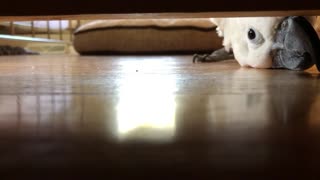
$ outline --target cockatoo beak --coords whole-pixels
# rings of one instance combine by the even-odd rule
[[[281,22],[276,30],[275,42],[272,48],[273,61],[272,66],[274,68],[284,68],[294,70],[303,70],[307,69],[316,64],[318,70],[320,71],[320,41],[318,36],[312,25],[304,17],[298,16],[291,16],[286,18]]]

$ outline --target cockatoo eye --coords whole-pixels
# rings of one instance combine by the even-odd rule
[[[251,41],[252,40],[256,38],[256,34],[254,30],[250,28],[248,32],[248,37]]]
[[[251,44],[255,47],[259,47],[262,43],[263,45],[264,39],[260,32],[254,29],[255,28],[251,28],[249,29],[248,29],[247,33],[248,39],[250,43]]]

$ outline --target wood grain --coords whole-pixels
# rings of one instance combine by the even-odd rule
[[[294,16],[292,15],[301,16],[307,16],[320,15],[320,10],[298,10],[278,11],[272,10],[270,11],[235,11],[213,12],[205,12],[191,13],[187,12],[173,13],[131,13],[125,14],[121,13],[117,14],[86,14],[64,15],[45,15],[39,16],[35,15],[31,16],[30,15],[22,16],[0,16],[0,21],[10,21],[8,20],[14,21],[47,20],[86,20],[109,19],[155,19],[178,18],[200,18],[223,17],[242,17],[253,16],[257,17],[264,16]]]
[[[318,163],[320,159],[320,123],[319,119],[320,103],[319,73],[313,68],[304,72],[281,70],[264,70],[241,68],[234,60],[208,64],[195,64],[191,62],[192,56],[47,56],[26,56],[4,57],[0,58],[0,171],[2,179],[164,179],[319,179]]]
[[[320,16],[318,16],[317,19],[315,26],[315,30],[317,31],[319,38],[320,36]]]

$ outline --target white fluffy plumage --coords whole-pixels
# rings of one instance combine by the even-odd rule
[[[278,25],[285,17],[247,17],[245,18],[214,18],[210,19],[217,25],[217,31],[218,35],[224,38],[223,45],[227,51],[232,50],[234,54],[235,58],[241,66],[244,66],[258,68],[270,68],[272,65],[272,61],[271,52],[274,41],[275,30]],[[250,38],[248,36],[249,31],[255,35]],[[315,19],[312,17],[308,17],[310,22]]]

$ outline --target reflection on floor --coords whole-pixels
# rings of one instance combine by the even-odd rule
[[[100,177],[121,179],[138,178],[166,179],[170,178],[199,179],[253,177],[287,178],[296,177],[316,177],[318,173],[317,165],[320,159],[320,120],[318,114],[320,107],[320,95],[319,73],[313,68],[304,72],[281,70],[263,70],[240,68],[234,60],[208,64],[193,64],[190,56],[114,56],[102,57],[52,56],[18,56],[16,57],[0,57],[0,171],[4,179],[18,179],[22,177],[64,179],[90,179]]]

